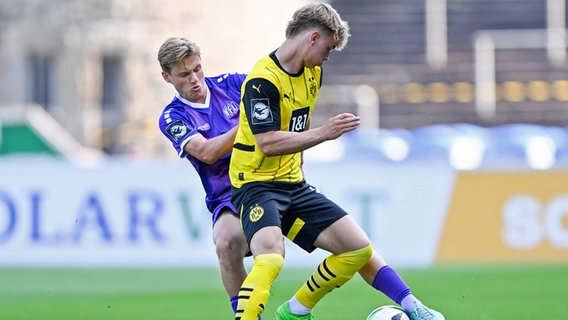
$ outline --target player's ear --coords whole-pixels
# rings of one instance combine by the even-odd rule
[[[166,82],[171,83],[172,83],[171,77],[167,72],[163,71],[161,72],[162,76]]]
[[[320,32],[318,31],[313,31],[310,35],[310,45],[314,45],[316,42],[320,37]]]

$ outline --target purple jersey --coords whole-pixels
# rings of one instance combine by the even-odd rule
[[[166,106],[159,119],[159,127],[163,134],[171,141],[179,156],[189,160],[199,175],[206,194],[206,203],[208,210],[214,214],[214,221],[219,210],[225,206],[229,206],[234,210],[230,202],[231,198],[231,185],[228,173],[230,158],[230,153],[226,155],[211,165],[202,162],[188,154],[183,150],[184,145],[196,134],[200,134],[207,139],[212,138],[225,133],[238,124],[239,118],[240,90],[247,75],[234,73],[213,77],[206,77],[205,82],[209,92],[205,107],[200,108],[191,106],[189,102],[177,94],[170,103]]]

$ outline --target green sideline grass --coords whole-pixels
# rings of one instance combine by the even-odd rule
[[[0,319],[11,320],[31,320],[35,319],[74,320],[88,319],[105,320],[138,320],[179,319],[194,320],[232,319],[232,314],[216,269],[0,269]],[[419,298],[443,312],[448,320],[487,319],[492,320],[527,319],[568,319],[568,265],[546,265],[534,266],[522,265],[518,266],[442,266],[426,269],[398,269],[400,273]],[[327,296],[316,308],[315,315],[317,320],[363,320],[372,309],[392,302],[369,286],[357,275],[352,281]],[[285,267],[275,283],[270,300],[263,316],[264,320],[274,319],[274,311],[280,303],[290,297],[312,271],[305,269],[293,269]]]

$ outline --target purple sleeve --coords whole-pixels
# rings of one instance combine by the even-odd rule
[[[162,133],[171,141],[172,145],[180,158],[185,158],[187,155],[183,148],[189,139],[198,133],[194,128],[187,117],[174,108],[166,108],[160,117],[159,122],[159,126]]]
[[[224,90],[231,99],[240,103],[241,99],[241,88],[247,76],[246,74],[238,73],[231,73],[226,75],[223,79],[223,81],[219,82],[219,86]]]

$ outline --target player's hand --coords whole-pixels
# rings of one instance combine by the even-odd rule
[[[351,131],[359,127],[360,123],[360,117],[349,113],[342,113],[331,118],[324,124],[322,128],[326,134],[328,140],[332,140],[337,138],[343,134],[347,132]]]

